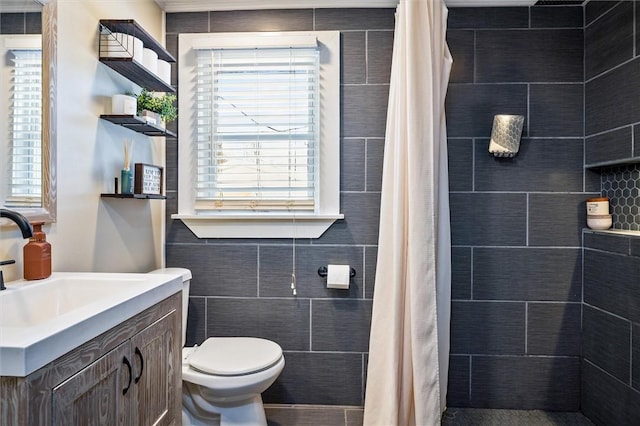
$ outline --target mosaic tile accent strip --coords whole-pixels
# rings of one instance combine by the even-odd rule
[[[601,187],[602,195],[608,197],[610,201],[610,207],[613,218],[613,224],[612,228],[616,229],[640,231],[640,164],[631,164],[604,169],[601,175]]]

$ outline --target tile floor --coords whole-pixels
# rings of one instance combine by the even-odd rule
[[[527,411],[521,410],[506,410],[459,408],[449,408],[443,417],[442,426],[549,426],[594,426],[591,422],[580,413],[547,412],[536,410]],[[285,405],[265,404],[265,410],[269,426],[361,426],[363,419],[363,411],[362,407],[347,406]]]

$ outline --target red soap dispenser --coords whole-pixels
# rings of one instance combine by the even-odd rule
[[[46,240],[46,236],[42,229],[43,222],[32,222],[34,231],[33,235],[23,249],[24,275],[24,279],[29,280],[34,280],[46,278],[51,275],[51,245]]]

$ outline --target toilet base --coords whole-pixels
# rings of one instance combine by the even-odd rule
[[[184,426],[190,425],[195,426],[213,425],[228,426],[266,426],[267,424],[262,399],[260,394],[255,395],[251,398],[246,400],[214,404],[206,400],[199,394],[189,392],[188,386],[183,383],[183,397],[182,422]]]

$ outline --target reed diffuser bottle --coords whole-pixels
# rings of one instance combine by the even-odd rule
[[[124,159],[123,168],[121,171],[121,194],[133,194],[133,172],[130,167],[133,144],[133,140],[125,140],[123,144],[124,152]]]

